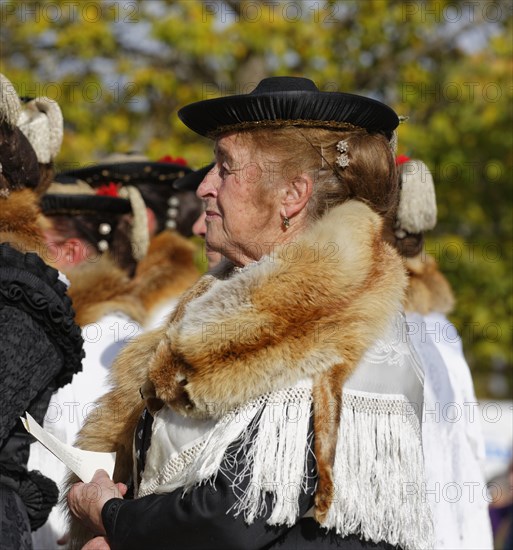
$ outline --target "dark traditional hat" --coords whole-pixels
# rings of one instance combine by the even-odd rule
[[[155,162],[148,160],[145,156],[133,153],[127,154],[116,154],[106,158],[102,163],[64,172],[63,175],[79,178],[94,187],[112,183],[119,184],[125,187],[130,186],[136,187],[141,194],[147,206],[152,209],[156,216],[158,225],[158,232],[166,228],[175,229],[186,236],[192,235],[190,228],[192,224],[188,219],[196,219],[195,211],[200,211],[199,202],[195,210],[184,197],[178,196],[179,192],[174,186],[174,182],[192,172],[183,158],[175,158],[167,156]],[[194,210],[191,216],[187,215],[190,209]]]
[[[63,175],[74,177],[85,181],[94,187],[111,182],[119,183],[123,185],[137,185],[138,183],[169,184],[193,170],[181,162],[166,162],[162,161],[154,162],[147,160],[130,160],[130,155],[122,155],[120,156],[113,156],[101,163],[63,172]]]
[[[57,183],[53,184],[41,200],[42,209],[45,215],[69,214],[92,214],[103,213],[116,215],[130,213],[132,210],[130,201],[128,199],[112,196],[98,194],[90,187],[76,178],[67,177],[61,176],[57,176]]]
[[[191,172],[180,178],[175,181],[173,185],[177,191],[196,191],[200,184],[203,180],[209,171],[215,166],[215,162],[208,165],[193,172]]]
[[[366,97],[340,92],[320,92],[312,80],[296,77],[274,77],[263,79],[251,93],[205,100],[188,105],[178,110],[178,117],[192,130],[201,135],[213,138],[222,133],[262,127],[280,127],[287,126],[322,127],[337,129],[363,128],[373,132],[383,132],[389,139],[399,123],[398,115],[388,106],[378,101]]]
[[[59,181],[52,184],[47,193],[41,198],[41,207],[44,214],[48,216],[83,216],[94,221],[95,227],[93,231],[88,230],[83,224],[79,224],[83,233],[97,248],[100,252],[104,252],[110,248],[117,223],[115,219],[119,216],[130,213],[134,214],[134,201],[117,196],[118,189],[115,185],[94,189],[85,182],[66,176],[59,176]],[[144,210],[144,219],[135,224],[135,215],[132,224],[130,240],[134,259],[138,260],[146,254],[149,239],[147,229],[146,213]]]

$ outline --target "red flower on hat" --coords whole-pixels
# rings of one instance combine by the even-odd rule
[[[396,158],[396,165],[399,166],[410,160],[410,157],[409,157],[405,155],[398,155]]]
[[[161,158],[157,160],[157,162],[166,163],[171,163],[183,166],[187,166],[187,162],[184,158],[180,157],[173,157],[169,155],[166,155]]]
[[[106,184],[101,186],[97,188],[96,195],[104,196],[119,197],[118,192],[121,185],[117,184],[113,182],[109,182],[109,184]]]

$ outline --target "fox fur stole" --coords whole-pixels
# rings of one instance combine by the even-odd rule
[[[143,335],[125,347],[113,367],[113,390],[103,397],[94,419],[86,422],[79,436],[79,446],[85,449],[117,453],[114,481],[126,481],[133,469],[132,448],[134,429],[145,405],[152,411],[166,405],[186,416],[220,418],[228,411],[265,393],[289,387],[306,377],[313,380],[315,452],[319,479],[316,495],[316,519],[321,523],[329,508],[333,487],[332,470],[339,424],[333,421],[333,402],[340,414],[343,384],[371,344],[384,333],[401,307],[406,280],[403,264],[396,252],[382,240],[382,219],[360,201],[350,201],[334,208],[316,222],[295,241],[276,248],[272,255],[235,272],[224,264],[215,272],[203,276],[182,298],[167,327]],[[140,387],[145,398],[141,400]]]

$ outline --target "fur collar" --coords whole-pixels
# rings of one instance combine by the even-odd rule
[[[365,352],[386,330],[401,308],[406,280],[403,263],[395,251],[382,241],[382,219],[361,202],[351,201],[333,209],[294,242],[276,249],[274,254],[239,272],[232,273],[227,264],[204,276],[183,295],[168,325],[144,334],[124,348],[112,367],[112,390],[100,399],[101,413],[82,427],[77,443],[83,449],[117,453],[114,481],[125,481],[132,472],[132,446],[135,427],[145,405],[151,410],[166,404],[188,416],[219,418],[229,409],[267,392],[292,385],[302,378],[313,378],[314,440],[319,479],[316,495],[316,519],[321,522],[328,511],[333,490],[332,470],[340,416],[343,384]],[[139,397],[141,385],[147,402]],[[81,530],[75,523],[72,530]]]
[[[142,390],[150,410],[164,403],[186,416],[220,418],[228,411],[264,394],[293,386],[303,378],[313,379],[314,449],[317,463],[318,481],[315,498],[315,519],[322,524],[327,517],[334,492],[333,470],[342,405],[342,387],[368,348],[383,335],[401,308],[406,279],[402,262],[395,251],[382,240],[382,219],[361,201],[349,201],[331,210],[295,241],[276,248],[272,254],[224,281],[208,275],[188,295],[167,329],[149,366],[149,377]]]
[[[409,282],[405,298],[404,306],[406,311],[423,315],[435,312],[446,314],[450,313],[454,306],[455,301],[450,284],[445,277],[439,270],[437,263],[433,257],[422,251],[420,254],[412,258],[407,258],[405,264],[408,270]]]
[[[381,239],[382,225],[381,218],[361,202],[351,201],[333,209],[294,242],[276,249],[274,254],[224,281],[208,274],[185,298],[157,351],[149,373],[149,395],[157,397],[187,415],[200,416],[208,415],[221,416],[223,412],[264,393],[292,385],[301,378],[331,375],[335,386],[341,381],[330,369],[342,364],[345,378],[357,363],[365,350],[380,336],[400,307],[406,282],[402,264],[395,252]]]
[[[80,437],[82,448],[107,452],[118,452],[118,459],[131,453],[133,430],[145,403],[141,400],[139,390],[143,385],[150,409],[161,406],[164,399],[188,414],[220,416],[226,407],[232,407],[256,394],[276,389],[303,376],[326,375],[324,389],[329,398],[331,385],[337,385],[337,376],[328,370],[333,363],[351,366],[381,333],[400,308],[406,281],[403,265],[396,252],[381,240],[381,219],[361,202],[352,201],[333,209],[307,232],[301,241],[280,250],[273,256],[223,281],[229,270],[225,263],[213,274],[204,275],[182,297],[167,327],[148,332],[126,346],[112,366],[112,391],[101,399],[102,421],[85,424]],[[220,405],[216,410],[208,410],[207,403]],[[118,422],[108,422],[115,417]]]
[[[43,234],[43,229],[49,226],[46,219],[42,216],[36,194],[30,188],[17,191],[11,191],[7,198],[0,198],[0,242],[9,242],[13,247],[22,252],[36,252],[43,258],[45,262],[49,263],[46,245]]]
[[[71,283],[68,293],[71,297],[76,314],[76,322],[81,326],[96,322],[104,315],[114,312],[122,312],[132,319],[142,324],[145,318],[145,313],[141,302],[128,294],[130,280],[128,276],[108,255],[104,253],[97,262],[85,262],[66,273]]]
[[[134,277],[130,285],[129,293],[137,299],[141,301],[146,311],[149,312],[163,302],[178,296],[191,286],[199,276],[199,272],[194,263],[195,246],[189,241],[173,231],[166,230],[155,236],[151,241],[147,255],[138,263]]]

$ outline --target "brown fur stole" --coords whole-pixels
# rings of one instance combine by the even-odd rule
[[[149,312],[163,302],[180,295],[196,281],[199,276],[199,272],[194,263],[195,245],[174,231],[166,230],[152,238],[147,255],[138,263],[134,277],[127,292],[143,303],[145,310]]]
[[[292,385],[301,378],[313,377],[315,449],[319,478],[316,500],[316,518],[322,521],[331,502],[332,486],[332,468],[339,422],[333,420],[333,401],[341,409],[342,385],[367,349],[385,330],[401,306],[406,279],[402,262],[394,250],[382,240],[381,218],[361,202],[351,201],[331,210],[293,243],[276,249],[273,255],[225,280],[218,279],[220,271],[205,275],[182,298],[167,327],[147,334],[127,346],[113,366],[115,388],[100,401],[101,414],[84,426],[80,435],[79,446],[92,450],[118,452],[115,481],[125,480],[132,468],[132,440],[137,417],[145,405],[138,395],[142,383],[148,407],[152,409],[165,403],[185,415],[220,417],[230,409],[262,394]]]
[[[7,198],[0,198],[0,242],[6,242],[21,252],[34,252],[40,255],[46,263],[51,264],[47,250],[43,233],[43,229],[48,227],[46,220],[41,213],[37,196],[31,189],[24,189],[23,190],[11,191]]]
[[[405,262],[408,271],[409,281],[404,303],[405,311],[419,313],[423,316],[433,312],[447,314],[451,312],[454,306],[455,300],[450,284],[445,277],[439,270],[436,260],[425,252],[421,252],[420,254],[412,258],[407,258]]]
[[[108,313],[117,312],[122,312],[135,321],[141,324],[145,321],[145,312],[141,302],[129,294],[130,280],[128,275],[105,253],[95,262],[84,262],[66,272],[71,284],[68,292],[72,300],[76,315],[76,322],[81,326],[96,322]]]

